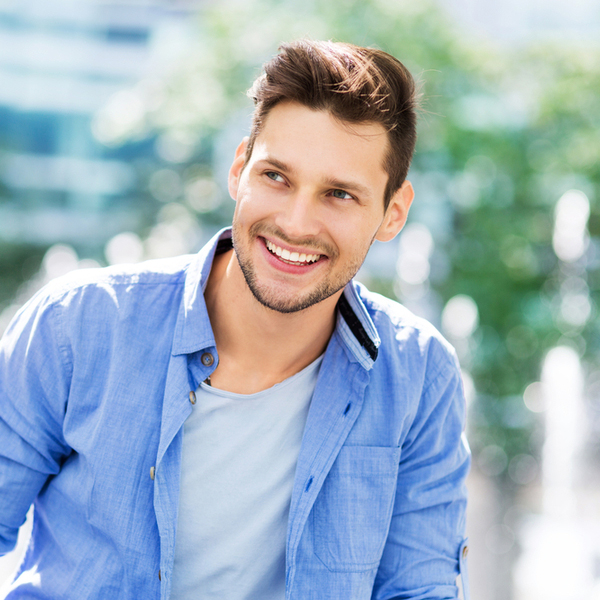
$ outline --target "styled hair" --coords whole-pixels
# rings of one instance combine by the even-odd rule
[[[384,197],[384,210],[387,208],[392,197],[406,179],[416,142],[416,111],[418,102],[415,83],[410,73],[400,61],[380,50],[327,41],[304,40],[282,44],[277,55],[264,65],[264,72],[257,78],[248,92],[255,104],[252,125],[245,157],[246,164],[250,159],[255,141],[260,132],[271,109],[280,102],[293,101],[314,110],[325,110],[341,121],[355,124],[368,122],[381,124],[388,134],[388,147],[383,166],[388,176]]]

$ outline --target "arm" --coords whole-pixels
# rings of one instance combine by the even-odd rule
[[[62,423],[69,390],[71,371],[68,348],[62,333],[59,306],[49,302],[46,292],[42,291],[20,310],[0,342],[0,555],[11,551],[15,545],[19,527],[23,524],[29,507],[48,478],[58,472],[65,456],[71,451],[62,436]]]
[[[415,419],[403,445],[391,526],[373,589],[373,600],[444,600],[457,598],[458,590],[455,581],[459,574],[463,575],[464,598],[468,600],[468,585],[464,571],[466,563],[463,556],[466,500],[465,480],[470,464],[470,454],[463,432],[465,420],[465,406],[459,368],[456,362],[448,363],[444,357],[445,366],[424,387]]]

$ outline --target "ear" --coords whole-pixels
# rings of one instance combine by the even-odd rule
[[[392,197],[385,213],[384,218],[376,234],[376,239],[384,242],[389,241],[395,237],[401,230],[406,222],[407,216],[414,197],[414,190],[410,181],[405,181]]]
[[[248,145],[249,138],[245,136],[238,146],[235,153],[235,157],[230,168],[228,178],[228,190],[233,200],[237,200],[237,192],[239,184],[239,180],[244,166],[247,144]]]

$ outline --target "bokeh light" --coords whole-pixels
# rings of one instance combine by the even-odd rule
[[[466,338],[473,334],[478,325],[479,320],[478,309],[476,304],[470,296],[460,294],[451,298],[447,303],[442,312],[442,329],[450,338],[462,339]]]

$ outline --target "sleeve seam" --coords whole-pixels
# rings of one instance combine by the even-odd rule
[[[61,312],[59,311],[60,305],[53,304],[52,308],[56,318],[58,347],[60,355],[60,359],[70,384],[72,376],[73,366],[72,355],[71,355],[67,341],[67,336],[64,327],[64,321]]]

